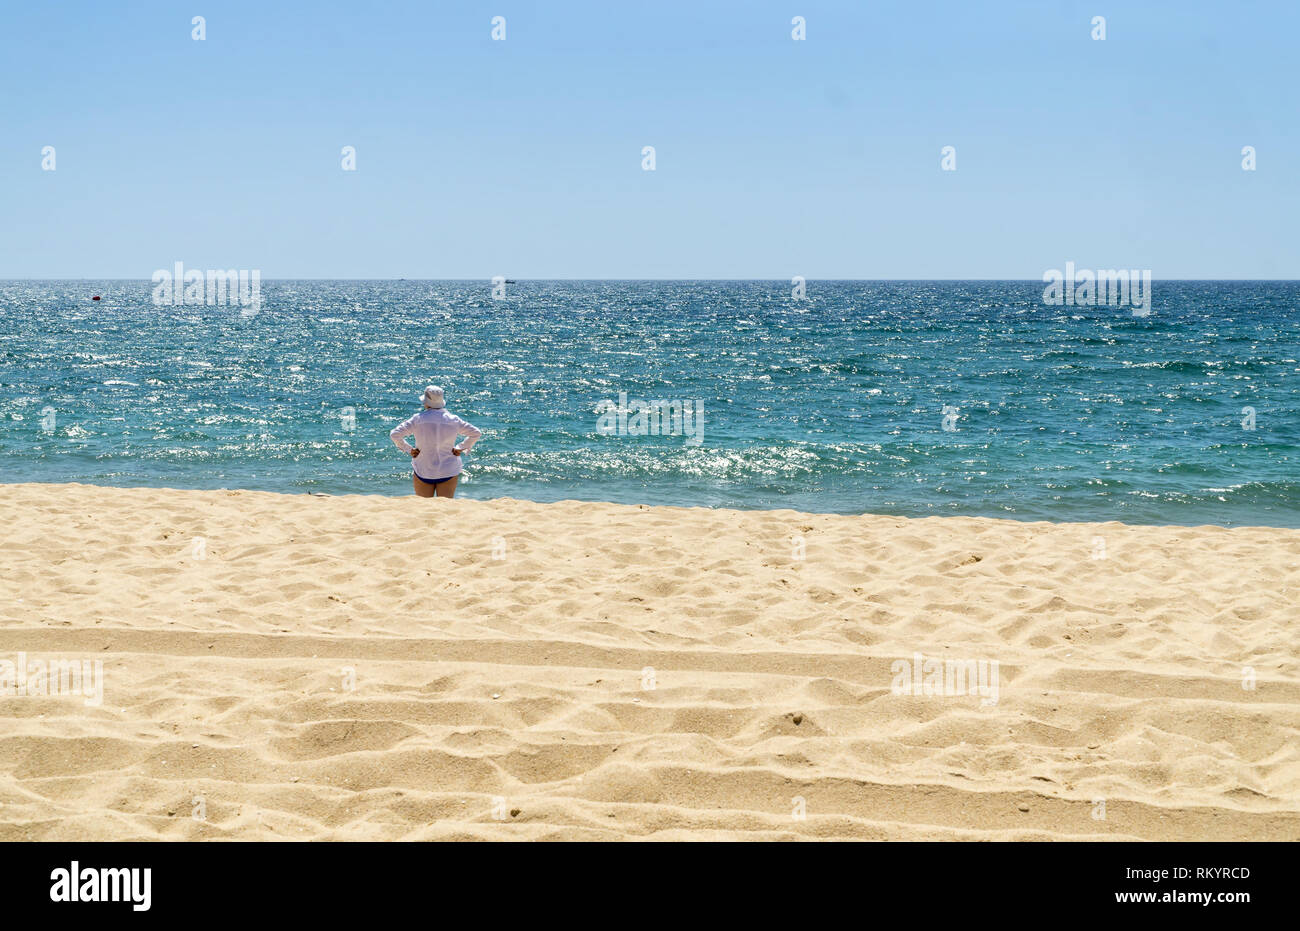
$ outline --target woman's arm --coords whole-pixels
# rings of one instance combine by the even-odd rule
[[[461,444],[454,446],[453,451],[456,455],[469,451],[475,443],[482,435],[482,431],[457,416],[456,420],[460,433],[466,435],[466,440]]]
[[[405,436],[412,434],[412,429],[418,415],[414,415],[395,428],[390,433],[390,438],[397,447],[404,453],[411,455],[415,455],[419,448],[414,449],[405,442]]]

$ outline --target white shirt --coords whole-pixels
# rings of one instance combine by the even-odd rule
[[[413,466],[417,476],[431,480],[446,478],[460,474],[462,467],[461,458],[451,452],[458,436],[462,434],[468,437],[461,448],[467,453],[483,432],[444,408],[423,410],[390,431],[390,439],[409,457],[412,448],[405,442],[405,436],[414,434],[420,454],[413,459]]]

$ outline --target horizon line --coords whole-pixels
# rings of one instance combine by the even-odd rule
[[[624,277],[602,278],[576,277],[522,277],[510,279],[511,283],[532,282],[775,282],[789,283],[789,278],[750,278],[736,277],[714,278],[686,277]],[[1046,280],[1039,278],[972,277],[844,278],[816,276],[800,276],[806,281],[839,282],[1023,282],[1042,284]],[[380,282],[408,281],[419,282],[491,282],[495,276],[414,278],[410,277],[302,277],[288,276],[260,279],[264,281],[325,281]],[[0,277],[0,282],[17,282],[76,281],[99,282],[111,281],[153,283],[152,278],[114,277]],[[1227,277],[1153,278],[1152,282],[1280,282],[1291,283],[1300,282],[1300,278],[1245,278]]]

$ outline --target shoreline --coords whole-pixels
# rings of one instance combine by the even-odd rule
[[[968,517],[913,518],[508,499],[418,501],[410,497],[22,483],[0,485],[0,519],[9,545],[1,562],[12,587],[0,628],[0,661],[102,663],[100,704],[81,694],[0,695],[0,839],[885,839],[1300,840],[1300,635],[1293,610],[1300,587],[1300,530],[1048,522]]]
[[[903,521],[987,521],[1021,526],[1032,525],[1085,527],[1108,527],[1226,531],[1273,531],[1300,534],[1300,527],[1268,524],[1243,524],[1239,525],[1167,523],[1134,523],[1117,520],[1097,521],[1002,517],[956,514],[928,515],[920,517],[867,511],[851,513],[828,511],[808,511],[792,508],[742,508],[719,506],[650,504],[567,498],[546,501],[506,496],[487,498],[470,498],[462,495],[450,500],[456,503],[471,502],[479,504],[514,503],[547,507],[555,505],[574,506],[602,506],[638,510],[649,509],[694,512],[723,512],[739,514],[790,514],[809,517],[827,517],[849,519],[881,519]],[[0,482],[0,489],[27,486],[46,488],[80,488],[117,491],[166,492],[181,494],[249,494],[291,498],[324,498],[399,501],[415,497],[404,488],[394,493],[358,492],[339,493],[306,491],[286,492],[247,488],[188,488],[164,485],[101,485],[83,482]]]

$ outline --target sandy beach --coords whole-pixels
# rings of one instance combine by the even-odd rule
[[[4,589],[0,645],[0,840],[221,839],[961,839],[1300,840],[1300,531],[1013,522],[970,518],[904,518],[497,500],[438,500],[26,484],[0,486]],[[80,694],[39,694],[32,670],[71,660],[87,671]]]

